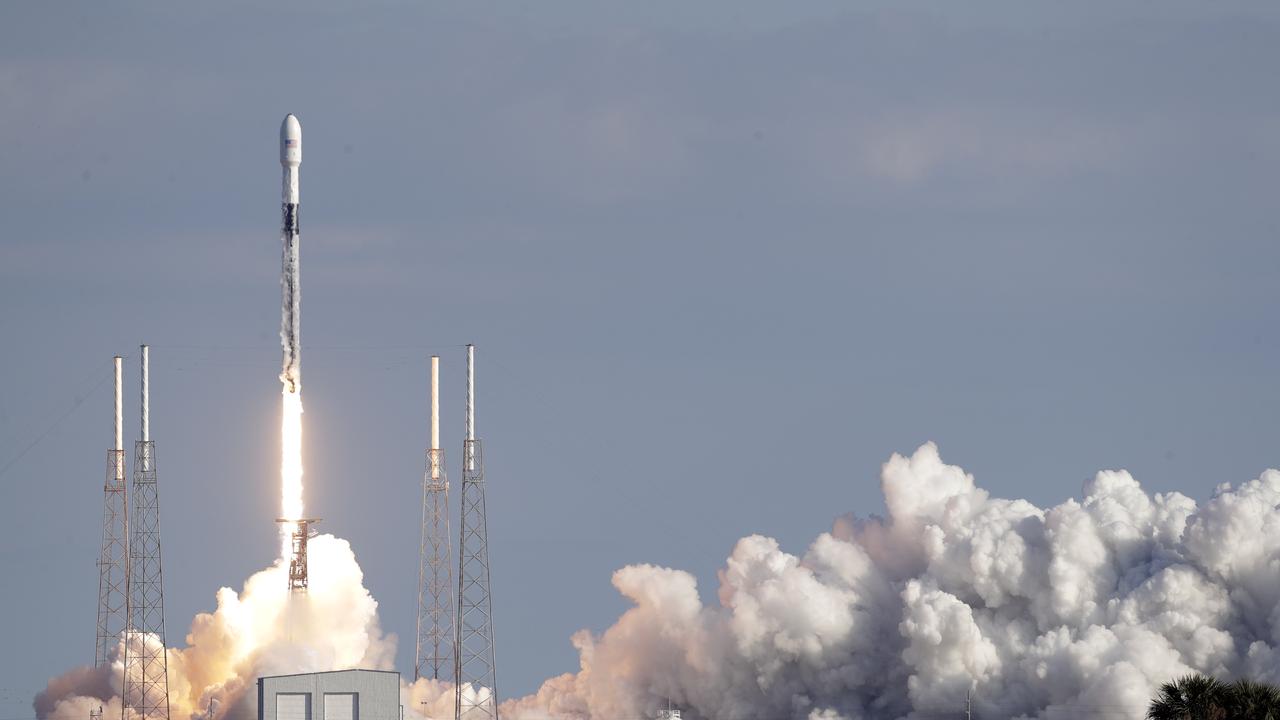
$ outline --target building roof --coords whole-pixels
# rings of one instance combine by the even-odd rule
[[[347,673],[355,672],[364,673],[382,673],[399,675],[399,672],[394,670],[384,670],[357,668],[351,668],[351,669],[298,673],[278,675],[260,676],[259,680],[265,679],[310,676],[324,674]]]

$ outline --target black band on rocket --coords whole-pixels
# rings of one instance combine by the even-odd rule
[[[299,230],[298,215],[299,205],[295,203],[282,203],[283,229],[285,233],[297,233]]]

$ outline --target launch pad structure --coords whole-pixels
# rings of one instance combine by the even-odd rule
[[[309,583],[307,549],[308,540],[319,534],[310,527],[320,522],[321,518],[311,518],[293,519],[277,518],[276,523],[290,524],[293,526],[291,532],[291,554],[288,578],[288,586],[291,591],[306,591]]]

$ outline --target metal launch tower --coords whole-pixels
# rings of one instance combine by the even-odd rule
[[[169,706],[160,531],[160,514],[156,476],[154,443],[149,436],[149,347],[141,345],[141,414],[140,439],[135,444],[128,582],[128,620],[125,647],[122,717],[127,718],[129,710],[143,719],[169,720]]]
[[[98,562],[100,578],[95,657],[95,667],[109,665],[113,654],[125,630],[128,619],[128,541],[129,529],[122,419],[122,356],[114,356],[114,444],[107,452],[107,469],[104,487],[104,509],[101,551]]]
[[[288,586],[291,591],[306,592],[309,586],[307,549],[308,541],[319,533],[310,527],[320,522],[321,518],[303,518],[299,519],[277,518],[276,522],[292,525],[291,536],[291,554],[288,577]]]
[[[485,495],[481,446],[475,431],[474,345],[467,344],[466,424],[463,457],[463,482],[461,496],[461,526],[459,550],[458,610],[456,618],[455,701],[455,719],[487,717],[496,720],[498,716],[495,649],[493,629]]]
[[[423,481],[423,504],[415,666],[415,680],[422,677],[452,680],[455,669],[454,593],[450,563],[449,490],[444,455],[439,436],[439,356],[431,356],[431,396],[430,445],[426,455],[426,468]]]

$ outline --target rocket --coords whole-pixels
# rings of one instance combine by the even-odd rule
[[[282,167],[282,306],[281,339],[283,354],[282,372],[280,378],[287,392],[294,393],[300,389],[300,294],[299,271],[299,167],[302,159],[301,128],[299,121],[292,113],[285,117],[280,130],[280,160]]]
[[[283,169],[282,202],[284,232],[296,234],[298,230],[297,219],[297,212],[299,201],[299,186],[298,182],[299,168],[302,159],[301,134],[301,127],[297,117],[289,113],[282,123],[280,131],[280,161]]]

